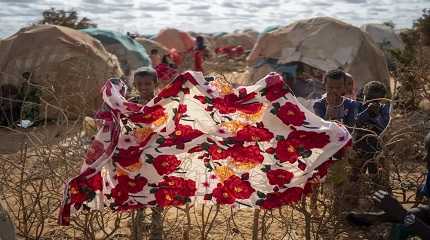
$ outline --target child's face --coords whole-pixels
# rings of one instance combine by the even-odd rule
[[[152,76],[145,76],[143,77],[139,76],[135,76],[134,82],[135,80],[135,86],[137,90],[142,98],[147,99],[151,98],[155,95],[154,94],[156,88],[156,85],[154,81]]]
[[[327,96],[328,95],[329,95],[335,98],[339,98],[343,96],[345,92],[345,85],[344,81],[340,80],[334,80],[330,78],[327,78],[326,83]]]

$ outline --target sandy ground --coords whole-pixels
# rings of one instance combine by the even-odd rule
[[[45,126],[39,126],[26,129],[18,128],[0,128],[0,154],[8,154],[17,152],[26,144],[30,147],[32,147],[43,144],[54,144],[59,141],[78,130],[80,126],[66,126],[53,124],[49,124]]]

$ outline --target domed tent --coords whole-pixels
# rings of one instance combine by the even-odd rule
[[[189,34],[186,32],[180,31],[176,29],[172,28],[167,28],[162,30],[151,40],[153,40],[160,43],[165,46],[169,49],[173,48],[180,52],[186,52],[194,48],[195,43],[195,39]]]
[[[160,43],[146,38],[141,37],[134,39],[145,48],[149,54],[152,49],[156,49],[158,50],[160,55],[162,56],[166,54],[168,54],[169,50],[164,46]]]
[[[283,73],[285,68],[287,72],[292,69],[287,69],[289,64],[299,62],[304,64],[312,68],[322,71],[327,71],[341,67],[354,76],[357,89],[363,87],[365,83],[375,80],[380,81],[389,86],[389,74],[383,52],[375,45],[368,35],[363,32],[358,28],[351,25],[335,19],[326,17],[319,17],[295,22],[285,27],[280,27],[270,32],[266,33],[259,38],[248,58],[248,65],[251,67],[250,80],[255,81],[271,71],[277,71]]]
[[[214,39],[215,48],[220,48],[230,46],[236,46],[240,45],[247,50],[248,50],[252,49],[257,39],[256,35],[250,32],[238,32],[236,33],[231,33],[216,37]]]
[[[366,24],[361,27],[362,30],[370,35],[371,39],[381,47],[387,49],[400,49],[400,50],[404,49],[404,44],[401,39],[395,32],[392,28],[386,25],[382,24]]]
[[[73,118],[83,114],[87,114],[96,109],[101,102],[99,94],[93,94],[99,91],[105,80],[110,77],[122,75],[117,58],[107,52],[100,42],[84,33],[69,28],[51,25],[40,25],[23,29],[11,36],[0,41],[0,86],[12,86],[19,90],[25,81],[24,75],[30,76],[30,81],[41,90],[41,100],[40,114],[45,118],[54,119],[63,114],[63,109],[69,117]]]
[[[131,71],[143,66],[149,66],[151,62],[145,49],[142,45],[132,38],[126,35],[112,31],[94,28],[88,29],[80,30],[99,40],[103,44],[107,51],[117,56],[123,71],[128,74]]]
[[[259,32],[251,28],[247,28],[249,29],[245,29],[241,32],[249,34],[251,36],[256,39],[258,38],[259,34]]]

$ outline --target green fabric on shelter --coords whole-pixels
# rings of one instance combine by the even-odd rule
[[[212,36],[217,37],[221,37],[227,34],[227,32],[219,32],[217,33],[216,33]]]
[[[271,32],[276,30],[282,26],[278,25],[275,25],[273,26],[269,26],[265,28],[262,32],[262,34]]]
[[[87,29],[80,30],[97,39],[104,45],[119,44],[125,48],[126,50],[134,53],[136,57],[140,62],[140,66],[146,66],[151,65],[150,59],[144,47],[135,40],[123,34],[117,32],[95,28],[91,28]]]

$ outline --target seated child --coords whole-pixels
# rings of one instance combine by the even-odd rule
[[[355,101],[344,97],[345,91],[345,84],[347,80],[347,76],[345,72],[340,69],[336,69],[328,72],[324,78],[324,82],[327,93],[328,94],[313,104],[314,112],[320,117],[326,120],[335,120],[340,122],[346,125],[346,126],[353,127],[355,122],[355,117],[358,110],[358,103]]]
[[[342,69],[337,69],[328,72],[324,78],[324,82],[327,94],[315,103],[313,107],[315,114],[324,119],[341,122],[350,130],[354,127],[356,114],[358,111],[359,104],[355,101],[348,98],[344,97],[345,91],[345,84],[347,80],[347,75]],[[345,172],[347,168],[348,161],[345,161],[345,154],[348,152],[349,146],[346,146],[343,150],[334,155],[333,158],[341,161],[335,161],[330,170],[327,181],[333,186],[333,191],[338,193],[335,198],[335,212],[338,213],[347,208],[351,201],[349,195],[345,194],[348,190],[348,186],[346,185],[347,175]]]
[[[355,138],[354,145],[354,149],[357,153],[357,155],[362,162],[359,167],[365,171],[368,170],[370,175],[375,175],[377,172],[377,164],[372,161],[381,149],[381,147],[378,139],[380,135],[388,125],[390,118],[390,104],[381,100],[386,97],[387,93],[386,87],[381,82],[373,81],[366,84],[363,89],[363,103],[359,108],[359,113],[356,118],[356,128],[354,132]],[[353,173],[355,180],[359,171],[357,168]]]

